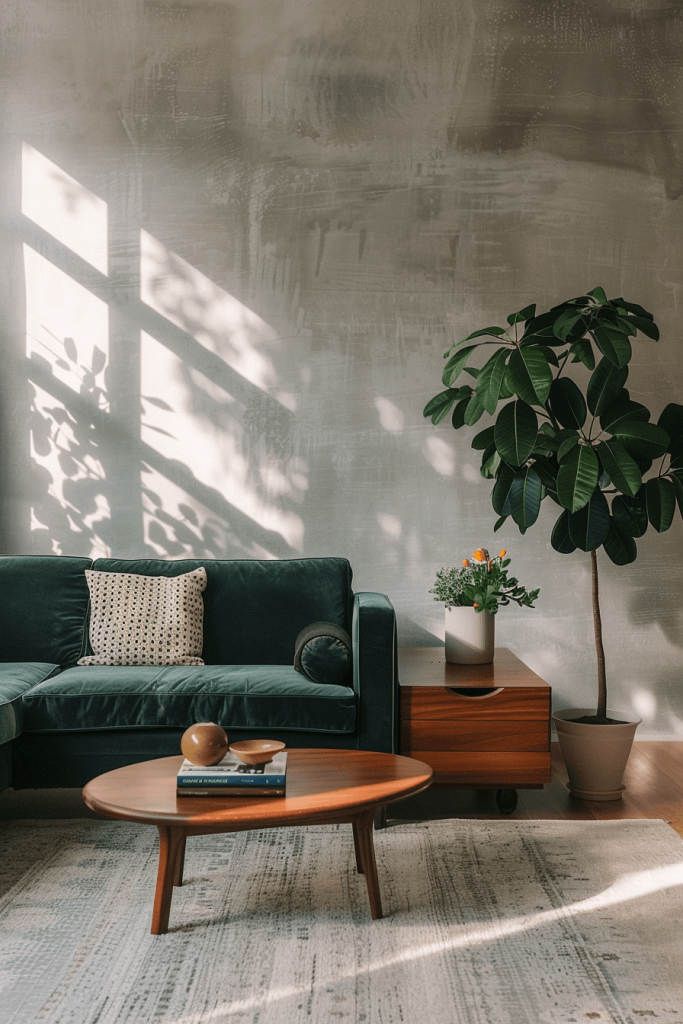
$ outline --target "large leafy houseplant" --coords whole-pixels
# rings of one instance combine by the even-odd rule
[[[450,413],[454,429],[475,425],[486,412],[495,419],[471,440],[473,449],[482,451],[481,474],[494,481],[491,504],[498,517],[496,531],[510,516],[523,534],[537,521],[541,502],[548,496],[562,508],[550,536],[552,547],[560,553],[591,552],[594,632],[598,667],[597,714],[583,720],[608,725],[605,661],[599,601],[597,550],[602,547],[613,563],[624,566],[637,558],[636,540],[651,526],[660,533],[670,529],[677,503],[683,515],[683,406],[669,403],[654,424],[646,406],[631,399],[627,386],[633,339],[640,333],[656,341],[660,335],[651,313],[624,298],[608,299],[601,287],[564,302],[537,316],[535,304],[507,316],[507,327],[491,326],[474,332],[448,349],[442,380],[446,388],[428,402],[423,413],[437,425]],[[584,389],[573,378],[582,373]],[[481,362],[482,347],[488,356]],[[462,384],[463,373],[471,379]]]

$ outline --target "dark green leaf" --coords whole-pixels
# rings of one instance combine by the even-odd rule
[[[548,397],[552,381],[552,374],[547,361],[542,352],[536,347],[518,347],[512,354],[509,361],[510,379],[518,396],[530,405],[537,404],[544,405]]]
[[[589,410],[595,415],[599,416],[616,399],[624,385],[628,376],[628,366],[616,367],[607,357],[603,357],[592,374],[587,387],[587,397]]]
[[[615,565],[625,565],[635,561],[637,554],[637,547],[634,538],[621,529],[614,519],[610,518],[608,529],[603,545],[608,556]]]
[[[518,466],[525,462],[529,457],[534,447],[538,430],[538,422],[536,414],[532,408],[525,402],[518,400],[503,407],[496,421],[494,435],[496,447],[504,460],[511,465]]]
[[[612,517],[621,530],[633,537],[639,537],[644,535],[647,529],[648,521],[644,497],[642,490],[635,499],[622,496],[614,497],[612,504]]]
[[[589,297],[593,298],[602,305],[606,305],[608,302],[606,294],[602,288],[598,286],[592,290],[587,293]]]
[[[602,429],[614,432],[614,427],[626,420],[648,421],[650,417],[650,412],[645,406],[631,400],[627,389],[623,388],[619,395],[605,410],[600,417],[600,424]]]
[[[621,332],[604,325],[594,325],[593,334],[598,347],[605,357],[609,359],[611,363],[618,367],[624,367],[631,359],[632,352],[629,339]]]
[[[666,532],[671,525],[676,505],[676,494],[674,485],[671,480],[664,478],[654,478],[647,481],[645,485],[645,493],[647,512],[649,521],[658,533]]]
[[[585,423],[586,415],[586,405],[583,395],[575,382],[568,378],[560,377],[553,381],[550,391],[550,406],[553,416],[563,427],[580,430]]]
[[[461,349],[449,359],[444,368],[442,376],[442,381],[446,387],[451,386],[457,379],[464,368],[468,358],[477,346],[470,346]]]
[[[570,352],[574,357],[572,362],[582,362],[589,370],[593,370],[595,366],[595,358],[590,340],[585,339],[574,343],[570,348]]]
[[[571,512],[575,513],[586,505],[598,483],[599,471],[598,459],[592,447],[588,445],[577,445],[564,458],[559,469],[557,479],[557,493],[561,504]]]
[[[569,515],[569,531],[571,539],[580,550],[587,551],[596,550],[605,540],[610,520],[608,503],[602,491],[596,487],[587,503],[579,510]]]
[[[612,483],[625,494],[632,497],[636,495],[642,484],[642,475],[637,465],[618,439],[613,438],[602,442],[597,447],[597,454]]]
[[[681,516],[683,516],[683,482],[678,474],[673,473],[671,477],[674,487],[678,506]]]
[[[464,416],[464,423],[469,426],[474,425],[481,417],[485,410],[483,403],[479,399],[477,394],[475,392],[468,401]]]
[[[573,447],[579,443],[580,436],[577,431],[572,431],[569,436],[564,439],[557,451],[557,458],[559,463],[564,458]]]
[[[577,313],[575,308],[567,309],[559,316],[554,325],[554,335],[562,341],[566,341],[573,328],[583,319],[580,313]]]
[[[454,408],[452,418],[452,425],[454,429],[460,429],[465,423],[465,415],[470,400],[469,396],[459,401]]]
[[[485,410],[490,414],[495,413],[499,399],[509,351],[506,347],[497,351],[485,364],[482,368],[477,379],[477,395]]]
[[[481,476],[486,479],[494,479],[501,461],[500,456],[495,447],[495,443],[491,443],[484,452],[480,472]]]
[[[546,488],[554,491],[556,487],[557,466],[554,460],[550,460],[541,456],[534,456],[534,467],[538,474],[542,483]]]
[[[484,450],[493,442],[494,436],[494,426],[493,424],[487,427],[475,436],[471,443],[471,447],[475,450]]]
[[[433,397],[426,405],[423,411],[423,417],[431,417],[434,424],[439,423],[448,413],[458,396],[458,389],[452,389],[450,388]]]
[[[619,329],[629,334],[629,336],[634,337],[637,335],[637,327],[626,318],[622,317],[617,317],[615,326]]]
[[[510,326],[520,322],[524,322],[534,317],[535,315],[536,305],[533,304],[526,307],[520,311],[507,317],[507,321]]]
[[[533,467],[525,467],[517,473],[510,490],[509,501],[512,518],[523,533],[535,523],[539,512],[542,495],[542,487],[540,478]]]
[[[500,516],[507,516],[511,514],[511,510],[509,502],[509,493],[515,478],[515,470],[510,466],[503,462],[500,466],[497,475],[496,481],[492,493],[492,505],[495,512]]]
[[[626,320],[651,339],[656,341],[660,339],[659,331],[653,320],[637,316],[629,316]]]
[[[618,307],[636,315],[653,321],[654,319],[653,315],[647,311],[641,306],[635,303],[626,302],[622,297],[610,300],[610,304],[615,307]]]
[[[498,326],[494,326],[483,329],[474,332],[457,344],[459,345],[478,337],[487,335],[498,336],[505,334],[505,329]]]
[[[576,546],[571,539],[569,532],[569,512],[564,510],[559,517],[553,528],[551,536],[551,544],[553,548],[560,553],[564,553],[569,554],[576,550]]]
[[[669,435],[670,443],[667,450],[672,453],[672,447],[683,439],[683,405],[671,403],[665,407],[656,423]]]
[[[508,517],[506,516],[501,516],[496,522],[493,529],[495,534],[502,526],[505,522]]]
[[[630,454],[637,458],[654,459],[663,456],[667,450],[669,439],[668,435],[661,427],[650,423],[627,419],[621,420],[610,428],[613,434],[618,437]]]

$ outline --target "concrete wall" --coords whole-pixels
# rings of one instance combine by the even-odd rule
[[[348,556],[358,588],[388,592],[399,613],[403,644],[438,643],[443,634],[443,608],[428,594],[437,567],[456,563],[480,544],[506,546],[521,581],[542,588],[537,610],[504,610],[498,618],[498,643],[507,644],[553,684],[557,706],[590,703],[595,678],[587,555],[559,556],[548,545],[554,506],[524,538],[508,523],[494,539],[489,483],[481,479],[468,434],[423,421],[422,406],[439,388],[443,352],[452,341],[534,300],[541,308],[599,284],[654,311],[663,341],[638,341],[630,377],[631,392],[658,413],[665,403],[683,399],[679,330],[683,244],[681,129],[683,109],[683,8],[664,0],[125,0],[4,0],[0,16],[3,60],[0,66],[2,402],[2,545],[4,552],[229,557]],[[664,537],[648,534],[632,567],[602,566],[603,617],[613,705],[643,713],[642,735],[682,736],[681,520]]]

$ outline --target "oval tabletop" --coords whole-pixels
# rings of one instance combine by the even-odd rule
[[[189,828],[236,825],[258,828],[260,823],[321,817],[372,808],[396,801],[425,790],[432,782],[432,769],[424,763],[404,756],[367,751],[324,749],[294,749],[288,751],[286,797],[176,797],[176,776],[183,759],[180,755],[142,762],[113,770],[90,781],[83,790],[84,800],[91,809],[112,818],[151,824],[183,825]]]

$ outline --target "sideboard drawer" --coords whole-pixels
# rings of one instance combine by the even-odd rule
[[[498,786],[543,785],[551,782],[551,752],[454,752],[411,750],[408,755],[431,766],[436,776],[435,782],[466,784],[470,782],[477,785],[489,783]]]
[[[403,720],[469,720],[502,719],[528,721],[535,720],[548,722],[550,713],[550,688],[504,688],[497,688],[485,695],[468,695],[446,687],[406,687],[401,689],[400,713]]]
[[[549,751],[549,725],[547,720],[527,721],[507,720],[499,721],[488,719],[471,721],[427,720],[402,721],[401,726],[401,750],[460,751],[522,751],[545,752]]]

